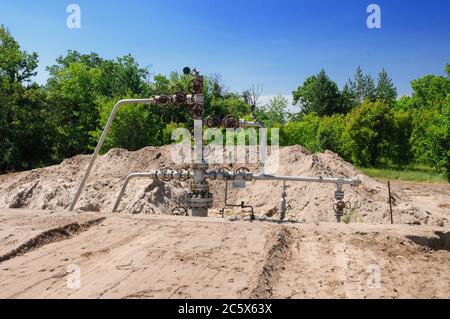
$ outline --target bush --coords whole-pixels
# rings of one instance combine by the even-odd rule
[[[344,158],[349,159],[350,155],[347,147],[348,141],[347,137],[344,133],[346,125],[346,116],[340,115],[335,115],[330,117],[323,117],[320,122],[317,132],[316,138],[318,148],[322,151],[329,150],[339,154]]]
[[[445,103],[441,108],[442,112],[435,110],[431,111],[427,110],[418,111],[415,115],[414,120],[414,128],[411,139],[413,146],[413,151],[418,161],[429,165],[430,163],[440,172],[445,173],[450,182],[450,94],[448,94]]]
[[[392,111],[385,103],[380,101],[374,102],[365,101],[359,107],[355,109],[349,114],[346,132],[350,139],[351,156],[354,163],[363,166],[378,166],[392,158],[392,137],[395,130],[395,122]]]
[[[301,145],[305,147],[309,150],[315,152],[321,150],[317,142],[317,138],[316,138],[321,119],[317,115],[313,114],[308,114],[303,117],[302,121],[296,122],[291,122],[282,127],[280,133],[280,145],[284,146],[297,145]]]

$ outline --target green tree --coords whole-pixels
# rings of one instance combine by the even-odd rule
[[[343,106],[343,110],[347,113],[351,111],[353,109],[358,106],[359,102],[356,97],[355,94],[348,83],[344,85],[344,86],[341,93],[341,102]]]
[[[75,62],[60,70],[49,79],[48,87],[50,104],[55,110],[56,121],[59,125],[59,131],[58,142],[55,148],[56,156],[61,158],[89,152],[96,144],[91,135],[98,127],[99,114],[97,100],[100,96],[98,92],[99,83],[101,76],[101,72],[99,68],[92,68],[80,62]]]
[[[366,82],[365,95],[365,99],[366,99],[373,102],[374,101],[376,100],[376,87],[373,79],[370,75],[366,75]]]
[[[447,63],[446,68],[447,76],[441,76],[429,75],[416,80],[412,81],[413,93],[413,99],[416,109],[414,115],[413,126],[413,130],[411,138],[412,150],[417,160],[428,165],[431,164],[439,171],[445,173],[450,181],[450,69]]]
[[[53,153],[53,147],[55,140],[55,133],[57,128],[53,120],[51,112],[47,104],[46,92],[35,84],[22,92],[17,104],[11,124],[13,134],[12,136],[13,144],[11,149],[10,160],[14,165],[14,169],[30,169],[54,162]]]
[[[406,109],[402,109],[398,110],[396,109],[392,111],[394,125],[394,129],[393,133],[390,148],[391,146],[390,156],[395,166],[405,166],[414,162],[414,159],[412,151],[411,143],[410,141],[413,129],[413,111]]]
[[[364,75],[362,68],[358,66],[353,80],[350,79],[348,82],[348,85],[358,105],[365,100],[374,101],[376,97],[376,90],[373,79],[370,75]]]
[[[420,110],[416,114],[414,121],[414,130],[411,138],[413,147],[413,151],[418,161],[428,165],[432,164],[437,170],[446,174],[446,175],[450,183],[450,93],[446,100],[445,104],[442,108],[442,113],[435,110],[431,111]]]
[[[378,77],[378,82],[376,90],[376,98],[385,102],[392,105],[395,101],[397,97],[397,90],[384,68],[383,68]]]
[[[352,111],[349,115],[346,131],[350,139],[351,155],[354,163],[364,166],[378,166],[392,157],[391,148],[392,137],[395,125],[391,110],[386,103],[381,101],[373,102],[365,101],[357,108]]]
[[[271,98],[267,104],[261,108],[257,110],[257,118],[263,122],[266,127],[274,127],[278,125],[284,125],[287,120],[287,115],[286,110],[288,106],[288,101],[283,95],[278,95]]]
[[[27,168],[38,162],[38,157],[47,155],[45,141],[36,142],[36,138],[41,137],[40,126],[45,124],[47,119],[44,96],[41,100],[35,98],[39,93],[36,86],[30,85],[33,76],[37,74],[38,55],[34,52],[30,54],[22,50],[18,43],[4,26],[0,26],[0,141],[0,171]],[[37,143],[31,144],[31,140]]]
[[[151,113],[152,108],[149,105],[137,104],[135,105],[125,105],[120,108],[112,125],[102,150],[104,152],[112,148],[124,148],[131,151],[137,150],[149,145],[159,146],[163,144],[163,130],[165,126],[161,119]],[[112,109],[116,101],[114,100],[108,100],[105,96],[98,101],[100,112],[100,127],[104,127],[110,115]],[[95,141],[100,137],[101,131],[98,130],[92,133]],[[135,98],[138,96],[128,96],[124,98]]]
[[[304,83],[297,88],[296,91],[293,91],[293,101],[294,105],[299,105],[304,109],[308,109],[310,104],[311,104],[314,99],[315,91],[315,85],[317,81],[317,76],[314,75],[309,77],[304,81]],[[305,112],[303,113],[307,113],[309,112]]]
[[[416,108],[421,109],[425,108],[432,109],[438,109],[443,106],[448,94],[450,93],[450,75],[445,76],[427,75],[427,76],[411,81],[413,92],[412,98],[413,97]]]
[[[320,117],[319,117],[313,113],[304,115],[301,121],[295,122],[288,122],[285,126],[281,127],[280,134],[280,144],[283,146],[297,145],[301,145],[305,147],[309,150],[315,152],[321,150],[317,142],[317,132],[320,125]]]
[[[342,115],[335,115],[328,117],[330,116],[322,117],[317,131],[317,142],[318,148],[322,151],[329,150],[339,154],[344,158],[351,159],[346,148],[348,142],[345,140],[346,136],[344,133],[346,125],[346,116]]]
[[[219,98],[213,97],[211,101],[211,109],[216,116],[224,117],[230,114],[235,116],[239,118],[243,118],[251,113],[251,106],[244,101],[238,94],[230,93],[224,98]]]
[[[320,116],[327,115],[331,115],[339,113],[344,113],[347,111],[347,107],[342,103],[344,102],[339,91],[337,84],[329,78],[324,70],[322,70],[318,75],[307,78],[306,81],[293,92],[293,96],[294,104],[300,104],[303,113],[307,114],[314,112]]]
[[[402,96],[397,100],[395,104],[395,108],[398,110],[412,111],[415,107],[414,100],[412,97],[408,96]]]
[[[36,75],[37,73],[36,69],[38,64],[38,54],[34,52],[30,54],[20,49],[20,46],[16,40],[12,37],[7,28],[0,24],[0,78],[8,84],[30,82],[32,77]]]

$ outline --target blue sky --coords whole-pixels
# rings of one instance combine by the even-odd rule
[[[249,87],[254,83],[261,83],[264,88],[263,95],[289,94],[310,75],[318,73],[322,67],[341,87],[354,72],[358,65],[375,77],[381,68],[385,67],[397,86],[400,94],[411,93],[410,81],[427,74],[443,74],[445,63],[450,63],[450,0],[324,0],[260,1],[250,0],[182,0],[174,1],[108,0],[82,1],[44,0],[40,1],[22,0],[0,0],[0,24],[6,25],[25,50],[38,52],[40,56],[38,82],[45,82],[47,75],[45,67],[54,63],[55,59],[71,48],[86,53],[93,51],[104,57],[111,58],[131,53],[142,66],[150,66],[153,73],[167,74],[186,65],[196,67],[205,74],[219,73],[231,91],[240,91]],[[369,29],[366,25],[366,7],[373,2],[381,6],[382,29]],[[71,2],[81,6],[81,29],[67,29],[66,24],[66,8]]]

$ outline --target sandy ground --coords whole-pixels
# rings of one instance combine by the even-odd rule
[[[450,298],[450,229],[429,226],[349,224],[343,225],[325,223],[314,224],[232,221],[213,218],[199,219],[188,217],[108,214],[94,213],[74,214],[32,210],[0,209],[0,276],[0,298],[281,298]],[[73,264],[80,268],[80,289],[73,288]]]
[[[440,217],[444,219],[450,219],[450,183],[424,183],[400,181],[393,181],[392,184],[395,189],[401,189],[406,194],[407,194],[414,204],[416,206],[424,210],[429,214],[432,214]]]
[[[390,216],[388,200],[388,191],[386,182],[370,178],[332,152],[313,154],[301,146],[283,147],[279,151],[278,175],[325,177],[358,177],[364,182],[360,187],[345,186],[345,201],[349,201],[352,208],[346,211],[351,222],[378,224],[390,224]],[[13,208],[47,210],[67,210],[76,191],[82,176],[87,166],[90,156],[78,156],[65,160],[59,165],[14,174],[0,175],[0,208]],[[135,152],[130,152],[120,149],[114,149],[98,158],[92,173],[76,207],[78,211],[110,212],[127,175],[134,172],[147,172],[151,170],[165,168],[188,168],[171,163],[174,146],[148,147]],[[145,178],[134,180],[130,183],[119,208],[120,212],[134,214],[170,214],[174,207],[185,204],[185,198],[189,190],[189,184],[176,181],[166,183],[158,180],[154,181]],[[334,222],[335,218],[333,209],[335,185],[306,183],[288,183],[287,195],[288,209],[286,216],[289,220],[308,223],[327,222]],[[433,205],[433,197],[416,198],[414,194],[408,196],[407,189],[394,185],[392,194],[394,221],[399,224],[445,226],[450,225],[450,204],[448,200],[448,189],[445,194],[436,188],[437,193],[443,195],[438,199],[439,205]],[[238,203],[242,201],[253,206],[257,215],[279,218],[278,207],[282,190],[280,182],[248,182],[245,189],[230,189],[228,203]],[[218,217],[220,209],[224,207],[224,182],[212,181],[211,186],[214,197],[214,208],[210,214]],[[227,216],[248,216],[248,210],[235,209],[225,212]],[[258,173],[258,164],[246,165],[253,172]],[[274,160],[268,160],[267,167],[275,167]],[[217,165],[210,168],[215,170],[223,165]],[[236,164],[231,168],[234,170],[241,166]],[[422,190],[416,192],[422,197]]]
[[[275,182],[249,182],[246,189],[230,189],[229,202],[244,202],[254,206],[258,221],[248,222],[248,211],[225,210],[225,219],[217,218],[224,199],[224,182],[213,182],[214,205],[209,218],[199,218],[170,216],[173,207],[182,204],[189,188],[187,183],[138,180],[131,182],[117,214],[110,213],[112,205],[127,174],[163,168],[187,168],[170,164],[172,147],[146,147],[136,152],[114,149],[99,158],[74,213],[68,213],[68,208],[89,160],[89,156],[77,156],[51,167],[0,176],[0,298],[450,298],[450,184],[431,184],[393,181],[392,186],[394,225],[390,225],[387,182],[366,176],[332,152],[312,154],[299,145],[280,149],[279,175],[358,177],[364,182],[360,187],[345,186],[346,198],[353,205],[346,212],[348,224],[334,224],[333,199],[334,185],[289,183],[287,223],[279,224],[277,208],[282,184]],[[250,171],[257,172],[257,165],[248,165]]]

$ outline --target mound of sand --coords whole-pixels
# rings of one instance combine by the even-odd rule
[[[349,221],[379,224],[390,223],[387,184],[364,175],[333,152],[313,154],[300,146],[280,148],[279,175],[291,175],[333,177],[358,177],[364,182],[360,187],[345,186],[345,200],[351,202],[352,208],[347,211]],[[30,171],[0,176],[0,208],[20,208],[54,210],[60,210],[68,208],[88,164],[90,156],[83,155],[67,159],[58,165]],[[175,168],[189,168],[170,164],[173,145],[162,147],[148,147],[132,153],[122,149],[114,149],[98,158],[91,175],[77,205],[77,209],[83,211],[110,211],[126,176],[133,172],[144,172],[166,167]],[[188,183],[173,181],[167,183],[145,179],[131,180],[118,211],[135,214],[170,214],[173,208],[183,203],[186,195],[189,191]],[[289,208],[288,219],[304,222],[334,221],[333,205],[335,186],[324,184],[298,183],[289,183],[287,192]],[[230,189],[228,203],[244,203],[254,206],[257,215],[277,218],[277,210],[281,192],[281,182],[249,182],[244,190]],[[410,198],[400,189],[394,189],[393,194],[394,223],[413,224],[448,225],[449,221],[441,216],[436,216],[424,210],[414,206]],[[224,182],[211,182],[215,201],[212,215],[217,214],[224,205]],[[239,216],[245,214],[237,209],[225,213]],[[256,173],[258,165],[248,165],[249,169]]]

